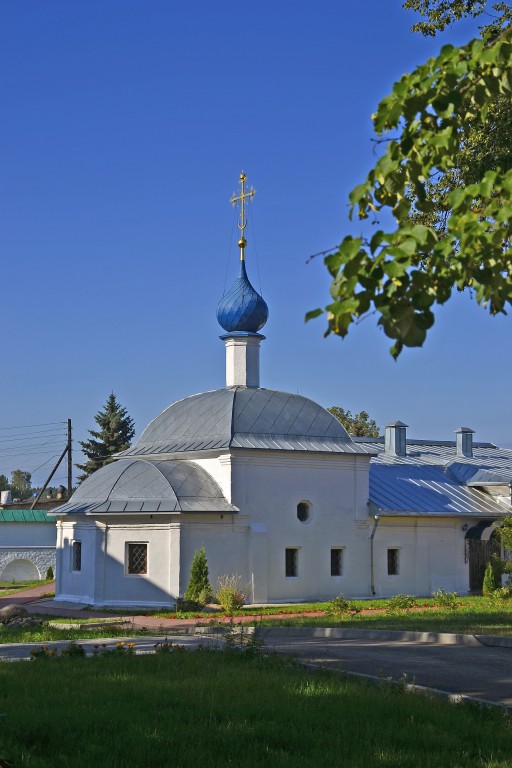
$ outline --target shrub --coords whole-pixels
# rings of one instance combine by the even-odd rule
[[[360,612],[360,609],[355,607],[352,601],[346,599],[343,595],[340,595],[328,602],[325,611],[326,615],[337,616],[349,616]]]
[[[432,593],[432,596],[435,600],[438,605],[444,608],[453,610],[457,608],[459,604],[459,596],[457,592],[450,592],[441,588],[438,589],[438,590]]]
[[[61,651],[61,656],[71,658],[81,658],[85,657],[85,650],[83,646],[79,645],[75,642],[71,641],[66,648]]]
[[[179,645],[172,642],[165,638],[165,640],[159,642],[154,645],[156,655],[157,654],[166,654],[179,652],[183,652],[185,649],[183,645]]]
[[[256,657],[262,654],[264,647],[264,637],[259,627],[248,627],[241,623],[235,623],[232,617],[224,635],[224,650],[228,652],[234,652],[243,653],[249,656]]]
[[[48,580],[53,580],[54,578],[54,574],[52,566],[50,565],[47,570],[46,573],[45,579]]]
[[[485,570],[482,587],[482,593],[486,595],[490,594],[496,590],[498,586],[496,579],[495,570],[492,563],[488,562]]]
[[[512,585],[508,584],[497,588],[489,593],[488,597],[494,602],[500,602],[506,600],[512,599]]]
[[[175,608],[176,612],[195,612],[200,611],[204,607],[204,603],[200,603],[199,601],[186,599],[185,597],[177,597],[175,604]]]
[[[118,656],[135,655],[135,643],[128,643],[121,641],[117,642],[114,648],[108,648],[104,650],[102,655],[113,656]]]
[[[210,601],[212,590],[209,580],[209,574],[205,548],[203,547],[195,552],[192,563],[190,573],[189,582],[184,596],[185,600],[200,603],[202,607]]]
[[[229,614],[236,610],[240,610],[246,601],[247,593],[247,588],[241,588],[241,577],[235,574],[233,575],[223,575],[218,578],[216,599],[224,611]]]
[[[386,613],[394,613],[399,612],[406,611],[416,606],[416,601],[414,597],[410,595],[403,594],[399,594],[388,600],[386,607]]]
[[[57,653],[57,649],[45,645],[35,648],[31,649],[30,654],[31,660],[49,659],[55,657]]]

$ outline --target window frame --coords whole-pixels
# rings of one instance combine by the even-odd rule
[[[331,547],[330,552],[330,574],[332,578],[338,578],[344,576],[344,547]],[[334,558],[334,553],[339,553],[337,554],[338,560],[339,572],[335,573],[333,572]]]
[[[285,578],[298,578],[299,574],[299,554],[299,547],[285,547]]]
[[[71,540],[71,571],[74,573],[80,573],[82,570],[82,540]],[[78,561],[79,567],[76,567]],[[76,557],[78,552],[78,558]]]
[[[310,502],[306,500],[302,500],[297,503],[296,508],[296,513],[297,519],[301,524],[305,524],[309,522],[311,517],[311,510],[312,506]],[[304,516],[302,520],[299,515],[299,509],[303,510]]]
[[[125,542],[125,575],[131,577],[140,577],[147,576],[149,572],[149,547],[147,541],[131,541],[129,542]],[[133,562],[131,552],[133,547],[144,547],[145,551],[145,571],[137,571],[131,570],[132,564]]]
[[[400,575],[400,547],[389,547],[387,550],[387,575],[392,577]],[[391,562],[391,556],[394,560],[393,566],[390,570]],[[390,554],[393,553],[393,555]]]

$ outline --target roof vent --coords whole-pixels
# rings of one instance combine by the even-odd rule
[[[456,432],[456,455],[460,457],[473,458],[473,438],[474,430],[466,427],[460,427]]]
[[[406,429],[408,425],[400,421],[396,421],[385,426],[385,454],[393,456],[406,456]]]

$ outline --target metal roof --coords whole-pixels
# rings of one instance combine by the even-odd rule
[[[383,438],[359,438],[356,442],[375,448],[378,453],[372,458],[370,468],[370,502],[377,509],[390,514],[395,513],[407,515],[461,515],[496,518],[510,513],[510,506],[498,500],[485,491],[485,485],[500,485],[512,482],[512,450],[499,448],[491,443],[473,443],[471,457],[457,456],[455,441],[444,441],[407,439],[407,451],[405,456],[395,456],[385,452]]]
[[[97,471],[84,481],[66,504],[56,510],[56,514],[151,513],[179,513],[223,512],[235,513],[239,510],[227,502],[219,486],[205,470],[192,462],[186,461],[153,461],[137,459],[128,459],[114,462]]]
[[[429,464],[415,464],[403,462],[386,463],[372,462],[370,466],[370,502],[379,512],[419,515],[490,517],[494,518],[506,515],[511,510],[483,491],[468,487],[456,481],[447,469],[442,466]]]
[[[7,509],[0,509],[0,522],[11,522],[22,523],[26,522],[47,523],[51,523],[55,524],[55,516],[53,512],[48,512],[43,510],[17,509],[13,510]]]
[[[374,448],[353,441],[337,419],[321,406],[309,399],[300,395],[259,388],[232,387],[191,396],[171,405],[152,421],[132,447],[119,455],[124,457],[141,455],[146,456],[213,449],[256,449],[336,453],[375,454]]]

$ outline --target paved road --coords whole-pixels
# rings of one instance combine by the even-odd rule
[[[404,641],[380,641],[373,639],[346,639],[287,636],[271,629],[266,636],[266,647],[281,652],[296,654],[302,659],[331,668],[385,678],[390,677],[397,680],[405,674],[407,682],[512,706],[512,648],[444,644]]]

